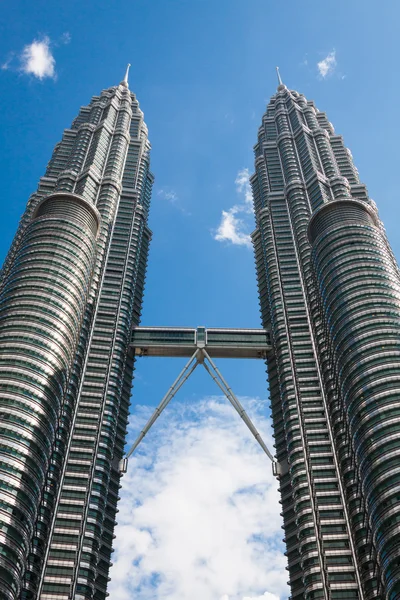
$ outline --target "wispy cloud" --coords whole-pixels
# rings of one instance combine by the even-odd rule
[[[306,53],[303,58],[304,59],[300,62],[300,66],[303,67],[307,67],[309,63],[308,58],[308,54]]]
[[[71,35],[69,32],[65,32],[61,35],[60,39],[60,43],[66,45],[70,43],[71,41]]]
[[[238,173],[235,180],[236,189],[238,194],[242,200],[229,209],[222,211],[221,220],[220,224],[217,229],[213,231],[214,239],[220,242],[227,242],[236,245],[252,247],[249,231],[252,225],[252,221],[253,205],[252,193],[249,178],[249,169],[243,168]]]
[[[244,202],[251,212],[253,211],[253,201],[252,192],[249,180],[250,175],[248,168],[244,168],[239,171],[235,180],[235,185],[236,183],[238,193],[243,194],[244,198]]]
[[[268,460],[231,406],[219,397],[209,397],[190,405],[177,402],[169,407],[143,442],[138,451],[130,460],[128,473],[123,477],[115,544],[114,565],[111,570],[110,596],[122,600],[140,596],[141,600],[273,600],[287,597],[287,575],[281,540],[282,535],[277,488]],[[269,423],[265,417],[265,402],[256,399],[240,398],[267,442],[272,446]],[[130,438],[140,431],[149,414],[149,407],[137,407],[130,425]]]
[[[15,56],[15,54],[14,52],[10,52],[6,60],[1,64],[1,68],[2,70],[6,70],[10,69],[11,66]]]
[[[232,114],[228,112],[229,113],[225,113],[224,117],[231,125],[234,124],[235,120],[233,115]]]
[[[184,208],[176,191],[170,188],[163,189],[159,189],[156,194],[163,200],[167,201],[185,215],[189,216],[192,214]]]
[[[324,59],[317,63],[317,67],[320,75],[324,80],[328,76],[333,74],[337,66],[336,51],[332,50]]]
[[[167,190],[162,189],[158,190],[157,195],[166,200],[172,204],[176,204],[178,200],[178,196],[176,192],[171,189]]]

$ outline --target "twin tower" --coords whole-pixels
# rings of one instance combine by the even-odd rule
[[[106,600],[135,354],[131,344],[131,329],[139,324],[149,244],[148,216],[153,179],[150,169],[150,146],[142,113],[126,78],[119,85],[105,90],[81,111],[56,147],[37,191],[30,197],[0,276],[0,600]],[[291,593],[291,600],[400,599],[400,273],[375,206],[360,181],[350,153],[327,118],[311,101],[280,83],[264,114],[255,147],[255,172],[251,179],[256,220],[253,238],[263,326],[268,333],[271,347],[266,356]]]

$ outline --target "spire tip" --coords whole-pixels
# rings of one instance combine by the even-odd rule
[[[276,70],[278,79],[278,83],[279,85],[283,85],[283,84],[280,73],[279,68],[277,65]]]
[[[129,63],[128,62],[124,78],[120,85],[122,85],[125,87],[129,87],[128,82],[129,71],[131,64]]]

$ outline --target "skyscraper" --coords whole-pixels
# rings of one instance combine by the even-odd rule
[[[325,115],[301,94],[289,90],[280,80],[276,94],[272,97],[262,120],[255,149],[255,172],[252,181],[257,226],[253,234],[263,326],[271,331],[273,352],[267,361],[276,453],[280,472],[280,489],[292,600],[303,599],[400,598],[400,420],[400,282],[399,271],[374,203],[360,180],[350,152]]]
[[[277,461],[292,599],[400,599],[400,473],[398,454],[400,447],[400,274],[382,224],[341,137],[335,133],[326,116],[300,94],[280,83],[262,120],[255,151],[256,172],[251,179],[257,225],[253,236],[264,330],[169,330],[175,354],[180,342],[205,350],[207,343],[232,354],[235,347],[267,359]],[[58,143],[37,191],[31,196],[2,271],[0,283],[0,597],[9,600],[104,600],[107,587],[135,352],[130,346],[132,327],[139,323],[150,234],[147,223],[153,177],[150,171],[147,131],[136,97],[128,88],[128,72],[121,83],[92,98]],[[148,328],[146,341],[158,334],[166,344],[163,328]]]
[[[150,147],[142,114],[135,96],[128,88],[128,71],[120,85],[105,90],[84,107],[55,148],[45,175],[40,181],[38,189],[30,198],[2,271],[0,302],[0,597],[6,599],[105,598],[120,478],[119,462],[123,455],[133,367],[133,355],[129,347],[131,327],[139,322],[150,233],[147,222],[153,177],[149,170]]]

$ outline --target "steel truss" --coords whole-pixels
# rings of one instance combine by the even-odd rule
[[[279,476],[279,465],[275,460],[258,431],[236,396],[207,352],[204,348],[198,347],[167,392],[144,427],[135,441],[130,448],[125,457],[120,463],[120,472],[126,472],[128,464],[128,460],[164,410],[182,386],[187,381],[198,365],[202,365],[223,393],[244,422],[272,463],[274,475]]]

